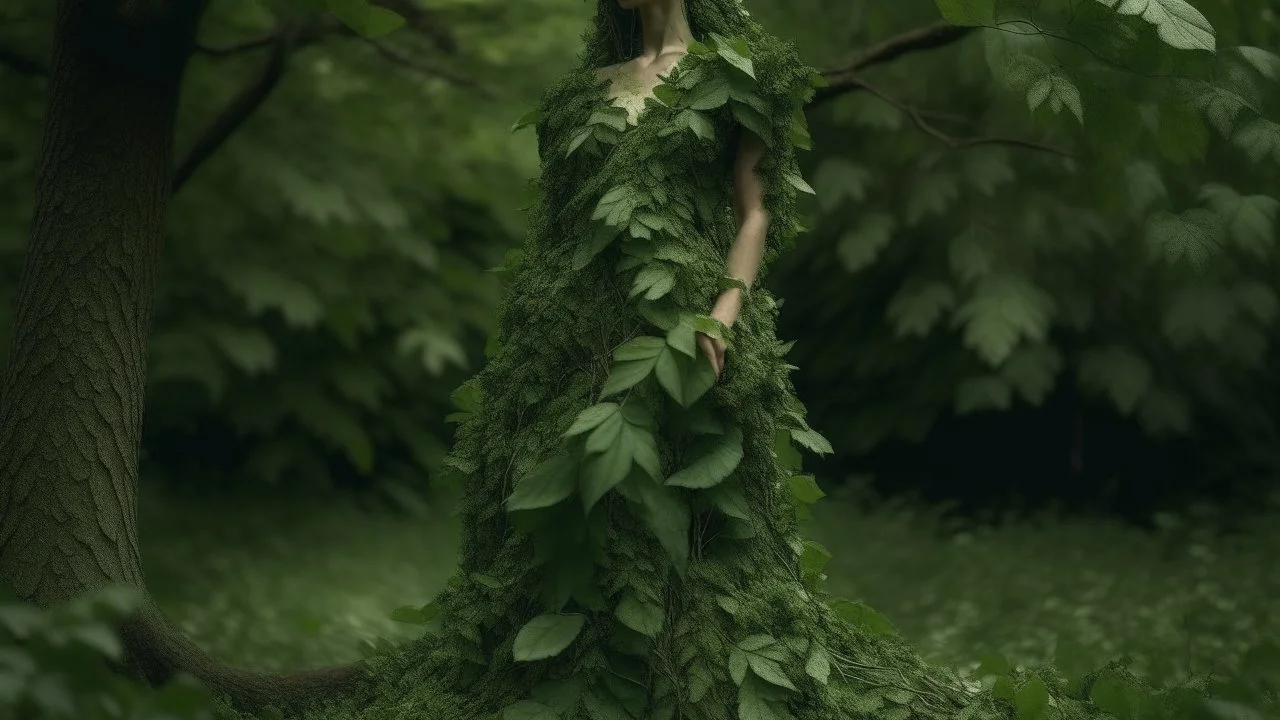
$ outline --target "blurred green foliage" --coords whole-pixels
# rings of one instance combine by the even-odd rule
[[[113,671],[111,664],[123,660],[123,650],[114,626],[138,604],[138,594],[126,588],[112,587],[85,596],[53,609],[41,610],[7,597],[0,597],[0,716],[11,718],[37,718],[51,720],[211,720],[214,708],[212,696],[188,676],[183,676],[155,690]]]
[[[811,232],[776,268],[770,282],[792,301],[784,311],[803,372],[815,421],[842,453],[862,453],[894,438],[919,441],[941,417],[1038,405],[1066,384],[1160,436],[1218,427],[1233,438],[1234,471],[1273,461],[1277,419],[1270,367],[1276,360],[1275,188],[1280,187],[1280,59],[1280,23],[1267,0],[1196,0],[1214,35],[1178,0],[1144,4],[1067,0],[896,3],[754,0],[752,14],[776,32],[796,38],[810,63],[832,69],[899,32],[947,19],[987,26],[954,43],[858,72],[863,89],[812,108]],[[369,481],[388,489],[421,486],[447,445],[448,393],[479,364],[500,289],[494,267],[522,236],[521,193],[537,166],[532,136],[508,134],[509,126],[570,63],[591,2],[448,0],[385,3],[408,14],[408,26],[361,2],[230,0],[212,5],[184,87],[177,153],[184,158],[235,98],[269,69],[273,34],[289,28],[295,41],[271,94],[177,192],[157,303],[145,445],[150,475],[213,482]],[[5,341],[29,218],[35,155],[40,140],[44,79],[0,68],[0,343]],[[0,45],[34,58],[47,56],[52,4],[17,0],[0,9]],[[324,7],[372,38],[346,32]]]

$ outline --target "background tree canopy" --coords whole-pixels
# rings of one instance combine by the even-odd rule
[[[955,496],[956,474],[999,478],[999,493],[1055,484],[1054,496],[1090,495],[1118,472],[1131,484],[1161,469],[1143,439],[1194,438],[1200,467],[1173,487],[1248,482],[1275,467],[1276,426],[1274,244],[1280,144],[1276,11],[1262,0],[1049,1],[901,3],[759,2],[750,8],[770,29],[796,39],[808,60],[854,91],[820,95],[809,113],[815,144],[806,172],[817,194],[808,207],[811,229],[768,280],[788,300],[782,332],[797,339],[798,385],[838,453],[821,471],[834,480],[867,468],[898,477],[928,476],[931,490]],[[180,164],[152,340],[145,449],[149,476],[222,484],[236,482],[370,484],[394,494],[425,485],[448,441],[449,392],[481,361],[501,278],[490,269],[521,240],[520,192],[536,168],[532,137],[507,131],[545,85],[568,66],[591,4],[554,1],[389,3],[408,23],[358,2],[333,3],[327,15],[304,3],[223,0],[210,7],[184,86],[178,137]],[[52,4],[18,1],[0,11],[0,43],[6,50],[0,121],[0,292],[0,339],[6,339],[30,212]],[[922,51],[881,58],[883,42],[913,28]]]

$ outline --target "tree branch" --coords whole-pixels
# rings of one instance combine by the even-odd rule
[[[164,684],[180,671],[190,673],[216,695],[227,697],[234,708],[244,711],[256,711],[272,705],[289,710],[295,710],[362,690],[367,684],[363,665],[356,664],[285,674],[252,671],[228,666],[215,659],[170,624],[148,596],[141,608],[124,622],[120,629],[126,652],[124,669],[154,685]]]
[[[194,173],[196,169],[226,142],[229,138],[266,100],[277,85],[283,74],[290,53],[300,32],[296,31],[284,31],[275,35],[271,54],[258,77],[233,98],[198,138],[174,171],[171,192],[176,193]]]
[[[960,149],[983,145],[1005,145],[1047,152],[1065,157],[1073,157],[1071,153],[1057,147],[1029,140],[990,135],[963,137],[953,136],[934,125],[925,117],[925,113],[912,106],[908,105],[861,79],[851,75],[845,81],[871,93],[880,99],[907,115],[919,129],[954,149]]]
[[[943,22],[903,32],[862,50],[842,67],[825,70],[822,74],[828,83],[827,87],[819,88],[809,105],[817,105],[847,92],[865,89],[858,76],[860,71],[871,66],[888,62],[908,53],[938,48],[957,42],[970,34],[976,28],[958,27]]]
[[[455,38],[434,12],[418,7],[408,0],[383,0],[379,4],[405,18],[407,28],[427,37],[437,50],[446,54],[456,54],[458,47]],[[213,57],[227,57],[271,46],[278,40],[281,33],[277,30],[261,36],[222,46],[197,44],[195,51]],[[358,36],[352,29],[330,17],[326,17],[321,21],[311,23],[295,40],[295,47],[309,45],[331,36],[339,35],[353,37]]]
[[[6,66],[21,75],[32,77],[44,76],[48,75],[48,66],[43,60],[26,54],[8,47],[0,46],[0,65]]]
[[[407,70],[431,77],[441,78],[461,87],[465,87],[476,92],[486,99],[491,99],[495,96],[490,89],[477,83],[472,79],[451,70],[446,67],[430,64],[418,58],[411,57],[402,53],[397,49],[375,39],[366,40],[379,55],[389,62]]]

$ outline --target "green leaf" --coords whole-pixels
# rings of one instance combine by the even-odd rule
[[[330,12],[342,22],[365,38],[372,39],[386,35],[404,25],[405,19],[393,11],[369,3],[364,0],[326,0]]]
[[[852,273],[863,269],[873,264],[880,252],[891,240],[896,224],[895,218],[887,213],[870,213],[861,217],[858,223],[840,237],[837,246],[837,255],[845,269]]]
[[[730,86],[728,80],[723,76],[716,74],[705,78],[690,91],[685,99],[688,107],[694,110],[710,110],[722,106],[729,101],[730,93]]]
[[[742,683],[739,692],[737,720],[790,720],[791,716],[785,709],[785,705],[765,692],[771,686],[749,679]]]
[[[828,601],[831,607],[838,617],[853,626],[875,635],[897,635],[898,631],[888,619],[872,608],[861,602],[838,598],[834,598]]]
[[[1024,276],[1003,274],[984,277],[975,288],[973,296],[957,310],[953,324],[964,325],[963,342],[991,366],[996,367],[1005,361],[1023,339],[1039,341],[1045,339],[1054,305],[1051,297]]]
[[[1232,324],[1237,308],[1235,299],[1227,288],[1214,285],[1200,285],[1180,288],[1168,299],[1162,323],[1162,331],[1176,347],[1182,347],[1197,341],[1212,344],[1222,343],[1226,331]]]
[[[749,48],[744,39],[736,38],[732,40],[717,42],[715,50],[717,54],[731,65],[749,77],[754,79],[755,75]]]
[[[737,483],[731,482],[727,483],[721,483],[709,489],[708,493],[711,500],[716,507],[727,516],[745,521],[750,520],[750,506],[741,487]]]
[[[523,700],[504,708],[501,720],[560,720],[560,715],[553,709],[541,703],[529,700]]]
[[[715,135],[714,127],[705,114],[689,109],[681,111],[677,117],[677,121],[686,126],[699,138],[703,140],[709,141],[714,139]]]
[[[680,323],[667,332],[666,342],[668,346],[690,358],[697,358],[698,350],[696,339],[696,330],[691,319],[686,316],[681,318]]]
[[[815,644],[807,661],[805,670],[807,674],[820,684],[825,685],[828,683],[831,668],[829,655],[825,649]]]
[[[825,497],[825,493],[819,488],[813,475],[801,474],[790,476],[787,482],[793,501],[801,504],[810,505]]]
[[[799,191],[812,195],[816,194],[814,189],[810,186],[798,172],[794,171],[790,171],[784,174],[784,179]]]
[[[1153,251],[1161,252],[1169,263],[1175,263],[1184,258],[1195,270],[1203,269],[1220,250],[1224,227],[1221,216],[1201,208],[1192,208],[1178,215],[1163,211],[1152,216],[1147,222],[1145,236],[1148,245]]]
[[[633,591],[628,591],[623,596],[615,610],[615,615],[625,626],[648,637],[655,637],[662,631],[664,616],[663,608],[659,605],[642,598]]]
[[[1233,144],[1242,149],[1253,163],[1260,162],[1270,156],[1276,161],[1280,163],[1280,125],[1265,118],[1257,118],[1249,122],[1241,124],[1235,131],[1232,137]]]
[[[615,362],[612,366],[611,372],[601,392],[600,397],[605,397],[616,394],[631,388],[649,376],[656,364],[657,356],[651,359],[620,362]]]
[[[701,397],[715,384],[716,376],[715,371],[707,357],[700,353],[691,358],[668,347],[657,358],[654,369],[659,383],[667,393],[683,407],[689,407]]]
[[[930,215],[943,215],[960,196],[960,182],[955,174],[943,172],[927,174],[912,185],[905,210],[907,226],[915,226]]]
[[[1138,16],[1156,27],[1160,39],[1172,47],[1185,50],[1203,50],[1214,52],[1216,45],[1214,29],[1202,13],[1184,0],[1097,0],[1122,15]]]
[[[689,454],[691,458],[684,467],[667,478],[666,485],[701,489],[713,487],[726,479],[740,463],[743,457],[743,436],[740,428],[734,427],[724,434],[701,437],[696,441]]]
[[[960,26],[991,26],[995,24],[995,0],[935,0],[935,4],[945,20],[953,25]]]
[[[523,114],[511,127],[511,132],[515,132],[527,126],[535,125],[544,119],[544,113],[539,109],[535,108]]]
[[[1042,720],[1048,716],[1049,708],[1049,695],[1047,687],[1039,677],[1032,677],[1018,690],[1014,703],[1017,715],[1017,720]]]
[[[640,336],[627,341],[614,350],[613,359],[618,362],[645,360],[654,360],[666,347],[666,343],[663,338],[654,336]]]
[[[767,116],[748,105],[734,101],[731,110],[733,116],[742,126],[755,135],[767,146],[772,146],[773,142],[772,126]]]
[[[1044,401],[1053,388],[1064,365],[1061,354],[1053,345],[1046,343],[1024,344],[1018,347],[1005,362],[1000,371],[1002,376],[1018,393],[1027,402],[1033,405],[1038,405]]]
[[[655,438],[650,430],[642,424],[633,422],[625,417],[625,411],[617,417],[617,428],[607,427],[614,419],[607,420],[598,427],[588,439],[588,456],[580,478],[579,488],[582,496],[584,511],[588,513],[603,496],[626,478],[637,465],[651,476],[660,474],[660,465]],[[599,440],[593,443],[597,433],[603,433]]]
[[[249,375],[256,375],[275,369],[277,361],[276,348],[268,334],[258,327],[239,327],[224,323],[218,323],[208,329],[209,336],[232,364]]]
[[[978,234],[972,227],[953,238],[948,247],[949,265],[953,274],[963,282],[972,282],[992,272],[996,262],[994,256],[983,241],[984,237]]]
[[[592,125],[603,125],[611,128],[619,132],[625,131],[628,124],[628,117],[625,108],[617,106],[609,106],[596,111],[588,118],[587,124]]]
[[[569,453],[561,453],[546,459],[518,481],[514,490],[507,500],[508,511],[531,510],[555,505],[570,496],[579,483],[580,460]]]
[[[786,675],[778,661],[761,655],[757,652],[747,652],[746,655],[749,667],[756,676],[771,684],[791,690],[796,691],[796,687]]]
[[[887,309],[887,316],[899,337],[913,336],[926,337],[944,313],[955,306],[955,293],[947,283],[937,281],[921,284],[906,284],[894,295]]]
[[[1070,110],[1083,125],[1083,109],[1080,92],[1070,80],[1063,76],[1055,73],[1039,78],[1027,89],[1027,100],[1029,108],[1033,113],[1047,99],[1053,112],[1058,114],[1065,107]]]
[[[427,620],[419,607],[415,606],[402,606],[394,609],[389,616],[391,620],[400,623],[418,625],[424,624]]]
[[[809,540],[803,542],[803,551],[800,558],[800,564],[803,574],[807,577],[816,577],[820,575],[832,558],[830,551],[823,545],[815,541]]]
[[[564,435],[570,437],[578,435],[594,429],[611,416],[620,412],[620,407],[617,403],[607,402],[593,405],[583,410],[577,417],[574,422]]]
[[[586,617],[580,614],[551,613],[538,616],[526,623],[517,634],[513,646],[513,658],[517,661],[534,661],[554,657],[564,651],[577,637],[585,625]]]
[[[690,547],[689,536],[691,517],[688,505],[675,489],[658,484],[653,478],[637,474],[634,489],[641,499],[640,516],[668,554],[678,574],[683,575],[687,567]]]
[[[814,187],[821,209],[825,212],[830,212],[837,208],[845,198],[858,202],[863,201],[874,178],[872,172],[867,168],[840,157],[825,158],[818,166],[814,175]]]
[[[1280,56],[1261,48],[1248,46],[1241,46],[1234,49],[1252,67],[1269,80],[1280,81]]]
[[[1153,371],[1149,363],[1141,356],[1122,346],[1113,346],[1086,350],[1081,353],[1078,372],[1081,386],[1108,394],[1122,414],[1131,414],[1151,386],[1153,378]]]
[[[656,300],[664,296],[674,288],[676,278],[674,270],[667,263],[653,262],[644,265],[636,276],[629,294],[633,298],[642,294],[649,300]]]
[[[1209,183],[1202,187],[1199,198],[1225,221],[1227,235],[1243,250],[1260,259],[1267,257],[1275,242],[1275,223],[1277,212],[1280,208],[1280,201],[1264,195],[1243,196],[1228,186],[1216,183]]]
[[[957,386],[955,406],[957,414],[965,414],[983,411],[998,410],[1006,410],[1012,407],[1013,388],[1005,378],[999,375],[986,375],[977,377],[966,378]]]

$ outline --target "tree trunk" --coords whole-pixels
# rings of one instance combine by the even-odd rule
[[[36,202],[28,254],[19,286],[10,355],[0,388],[0,580],[20,597],[44,607],[111,584],[127,584],[145,590],[136,525],[139,444],[143,418],[147,354],[156,276],[172,185],[174,127],[182,77],[207,0],[59,0],[45,129],[36,178]],[[218,663],[173,629],[150,600],[121,628],[131,670],[152,682],[163,682],[178,670],[188,671],[242,708],[314,700],[349,687],[360,675],[355,667],[320,670],[289,677],[234,670]]]
[[[146,359],[156,272],[168,207],[176,108],[184,66],[204,4],[203,0],[180,0],[166,13],[116,7],[106,0],[62,0],[58,5],[45,132],[36,175],[36,202],[28,255],[19,287],[12,343],[0,397],[0,576],[19,596],[41,605],[53,604],[110,583],[142,584],[136,525],[137,460],[143,414]]]

